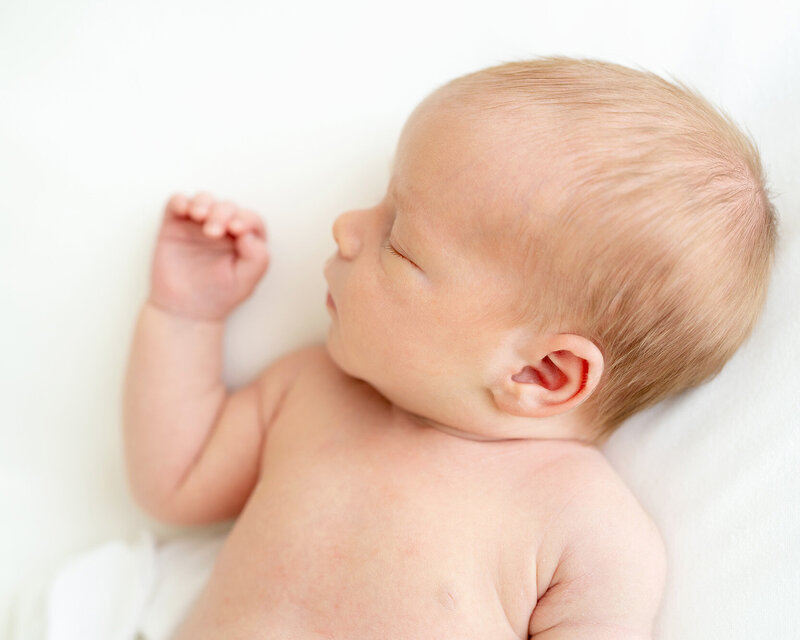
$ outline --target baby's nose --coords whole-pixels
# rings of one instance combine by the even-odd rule
[[[343,258],[351,260],[357,256],[361,248],[361,242],[357,229],[357,216],[356,212],[348,212],[339,216],[335,221],[333,225],[333,233],[334,239]]]

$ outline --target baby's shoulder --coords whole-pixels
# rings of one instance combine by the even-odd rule
[[[543,551],[541,557],[550,558],[549,566],[541,567],[541,578],[553,577],[557,569],[560,573],[560,579],[571,578],[578,573],[608,562],[622,562],[622,556],[628,557],[633,565],[641,561],[652,566],[663,567],[665,555],[663,540],[654,521],[630,489],[602,454],[596,450],[563,457],[551,471],[561,494],[560,503],[553,513],[547,531],[546,539],[542,541]]]
[[[294,351],[284,356],[275,365],[283,369],[291,379],[291,384],[287,389],[285,404],[292,405],[299,403],[309,405],[309,398],[314,398],[313,405],[330,409],[332,406],[360,404],[387,404],[368,383],[346,374],[331,357],[325,344],[313,344]]]
[[[280,357],[270,367],[281,372],[282,376],[292,378],[294,383],[306,381],[310,378],[318,383],[322,380],[342,377],[342,372],[331,359],[324,344],[315,343],[294,350]]]
[[[357,388],[370,386],[366,383],[345,373],[331,357],[325,344],[316,343],[297,350],[288,356],[295,362],[298,370],[298,381],[303,385],[312,385],[319,391],[335,388],[337,391],[341,387],[345,386]]]
[[[598,458],[574,467],[568,496],[562,509],[553,519],[537,556],[537,603],[531,620],[530,633],[534,636],[539,630],[578,622],[587,628],[605,629],[611,625],[640,631],[645,638],[659,604],[666,577],[667,558],[664,542],[654,522],[630,490],[607,462]]]
[[[651,518],[629,487],[599,450],[592,448],[575,455],[564,456],[557,468],[552,471],[560,480],[559,484],[565,498],[561,516],[565,519],[563,531],[572,537],[578,536],[587,531],[586,525],[603,523],[603,528],[610,533],[614,531],[631,534],[638,531],[645,535],[655,530],[655,526]]]

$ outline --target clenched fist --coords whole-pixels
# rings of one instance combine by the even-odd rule
[[[240,303],[249,296],[267,269],[269,261],[265,227],[259,215],[252,210],[241,209],[229,201],[217,201],[208,193],[202,192],[190,199],[180,194],[173,195],[167,203],[153,258],[149,301],[164,310],[190,319],[221,321]]]

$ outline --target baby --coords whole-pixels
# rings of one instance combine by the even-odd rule
[[[756,149],[729,119],[687,88],[644,72],[596,61],[546,58],[494,67],[456,79],[430,94],[412,114],[401,135],[387,192],[377,205],[342,214],[332,228],[338,251],[325,263],[330,321],[326,342],[284,355],[246,387],[228,392],[220,378],[225,317],[252,292],[270,263],[265,228],[257,213],[203,193],[169,199],[154,252],[149,295],[138,319],[125,382],[124,434],[130,485],[138,502],[157,519],[192,525],[237,517],[210,578],[174,637],[184,639],[504,640],[617,639],[650,638],[665,582],[666,554],[658,529],[597,449],[623,420],[640,409],[712,377],[748,335],[763,305],[775,240],[775,218]]]

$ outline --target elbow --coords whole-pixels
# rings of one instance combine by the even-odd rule
[[[141,510],[150,517],[165,524],[181,526],[191,526],[207,524],[216,520],[204,517],[203,512],[187,504],[178,492],[168,493],[139,490],[132,492],[134,500]]]
[[[181,491],[180,488],[169,490],[130,482],[132,496],[138,507],[148,516],[164,524],[180,526],[195,526],[215,523],[234,518],[239,511],[220,510],[196,492]]]
[[[177,491],[154,483],[150,475],[137,473],[132,466],[128,464],[127,473],[128,485],[132,498],[141,511],[151,518],[163,523],[173,525],[190,525],[197,524],[191,516],[192,515],[181,508],[181,502]]]

